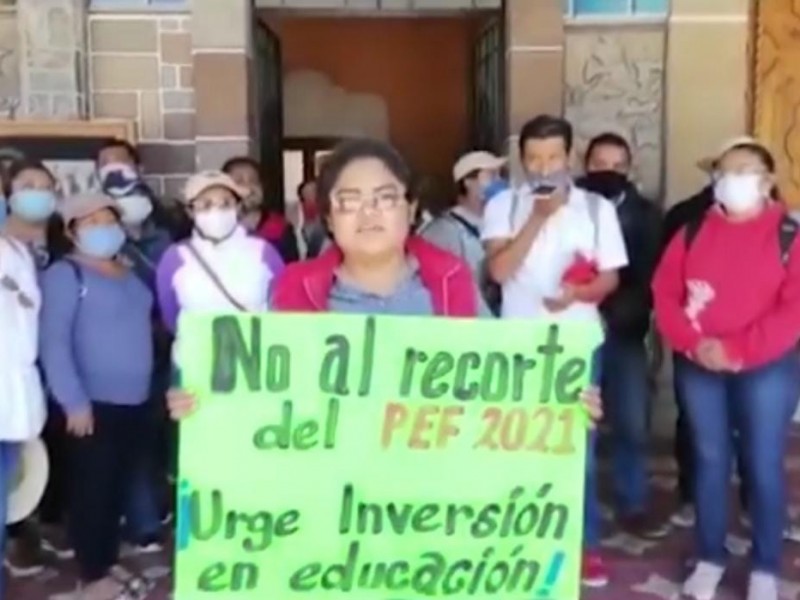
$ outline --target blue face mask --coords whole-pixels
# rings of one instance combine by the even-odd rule
[[[119,253],[125,241],[125,234],[122,228],[116,224],[108,225],[95,225],[87,226],[79,230],[77,238],[77,246],[82,253],[95,258],[106,259],[111,258]]]
[[[35,223],[45,221],[54,213],[56,206],[56,199],[55,195],[52,191],[46,190],[26,189],[15,192],[11,195],[9,205],[12,212],[22,220]]]
[[[483,190],[483,198],[484,202],[488,202],[490,200],[495,196],[509,188],[508,182],[501,178],[496,178],[489,183]]]

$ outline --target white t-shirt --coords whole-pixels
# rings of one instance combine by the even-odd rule
[[[596,305],[576,302],[563,311],[552,313],[544,306],[544,299],[561,297],[562,276],[579,254],[595,262],[601,271],[615,270],[626,266],[628,261],[624,240],[615,207],[610,201],[574,186],[569,191],[567,202],[544,223],[517,273],[503,284],[502,318],[586,319],[601,324],[601,319]],[[535,200],[526,184],[515,190],[507,190],[492,198],[485,207],[482,237],[483,241],[515,238],[532,212]],[[598,202],[594,209],[590,209],[590,202]]]

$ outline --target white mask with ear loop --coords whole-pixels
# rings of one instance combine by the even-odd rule
[[[232,234],[238,223],[238,212],[236,208],[217,208],[216,207],[197,213],[194,217],[195,226],[203,235],[212,240],[216,241],[220,241],[225,239]]]
[[[732,213],[743,213],[755,208],[763,201],[763,195],[761,191],[762,175],[754,173],[730,173],[720,175],[714,185],[714,192],[716,200],[728,211]]]
[[[153,204],[149,197],[142,194],[133,194],[135,195],[124,196],[117,199],[117,204],[120,209],[121,215],[121,219],[124,225],[133,226],[139,226],[150,216],[153,210]]]

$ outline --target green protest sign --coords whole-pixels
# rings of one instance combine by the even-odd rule
[[[555,325],[535,322],[328,315],[196,316],[181,323],[180,348],[183,385],[198,395],[198,410],[181,424],[175,599],[223,598],[266,599],[415,600],[429,597],[576,600],[579,594],[586,418],[578,396],[589,380],[590,356],[600,339],[600,331],[588,325]]]

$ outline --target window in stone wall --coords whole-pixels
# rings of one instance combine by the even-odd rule
[[[621,16],[625,17],[636,16],[653,16],[666,15],[669,9],[669,0],[564,0],[564,9],[566,14],[571,17],[612,16]]]
[[[183,8],[187,6],[190,0],[91,0],[90,4],[92,8],[107,9],[117,9],[124,10],[134,8],[165,8],[169,9],[176,8]],[[4,1],[0,0],[0,3]]]

